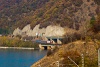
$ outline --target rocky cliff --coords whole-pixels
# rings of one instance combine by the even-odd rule
[[[51,26],[53,25],[48,26],[45,28],[40,28],[42,29],[38,28],[41,26],[39,24],[37,25],[32,29],[31,30],[30,24],[26,26],[21,30],[18,28],[14,30],[13,35],[18,36],[16,35],[21,35],[21,36],[25,35],[30,36],[37,36],[35,35],[44,36],[62,36],[66,33],[65,29],[59,26]]]

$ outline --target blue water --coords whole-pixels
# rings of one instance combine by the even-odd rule
[[[46,51],[45,50],[41,51],[37,50],[22,50],[8,49],[0,49],[0,67],[29,67],[34,63],[45,56],[46,55]]]

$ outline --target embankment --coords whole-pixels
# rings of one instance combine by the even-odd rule
[[[68,59],[70,64],[70,60],[67,58],[70,57],[74,60],[75,60],[76,63],[77,61],[77,64],[81,67],[82,63],[81,64],[82,60],[81,57],[82,59],[82,54],[84,54],[85,62],[85,67],[90,67],[92,64],[92,67],[97,67],[97,49],[99,46],[100,41],[98,44],[98,42],[94,42],[92,41],[85,43],[87,42],[81,41],[75,41],[77,42],[73,42],[62,46],[55,52],[48,56],[46,56],[42,59],[32,65],[31,67],[40,67],[38,66],[43,67],[59,67],[57,65],[57,61],[59,61],[60,65],[63,64],[65,65],[61,66],[62,67],[67,67],[65,66],[69,64],[67,64],[68,60],[67,62]],[[74,55],[75,56],[76,56],[77,59],[75,59]],[[73,64],[75,66],[74,62]]]

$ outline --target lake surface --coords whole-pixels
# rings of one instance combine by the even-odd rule
[[[0,67],[30,67],[31,65],[45,56],[47,52],[46,50],[38,51],[40,50],[24,50],[10,49],[0,49]]]

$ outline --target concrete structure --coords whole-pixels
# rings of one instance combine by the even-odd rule
[[[64,37],[61,37],[54,36],[50,37],[45,37],[46,41],[44,44],[44,41],[40,41],[39,48],[42,49],[54,49],[56,45],[57,46],[60,46],[62,43],[62,41]]]
[[[62,41],[64,37],[62,37],[53,36],[49,37],[45,37],[48,39],[46,40],[53,41],[53,44],[62,44]]]
[[[55,47],[55,45],[51,44],[39,44],[39,48],[44,50],[45,49],[54,49]]]

